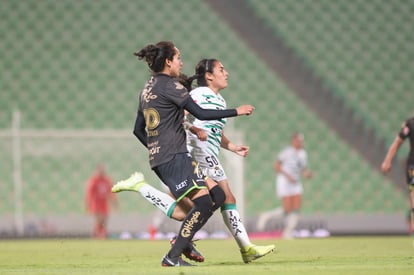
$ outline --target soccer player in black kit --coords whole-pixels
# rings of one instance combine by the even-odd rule
[[[410,215],[410,226],[411,234],[414,234],[414,116],[404,122],[399,133],[395,138],[389,149],[385,158],[381,166],[382,173],[387,173],[391,169],[392,165],[392,161],[399,148],[403,144],[404,140],[408,138],[410,142],[410,149],[406,164],[406,179],[410,193],[411,208]]]
[[[191,241],[194,235],[207,221],[213,213],[217,209],[223,204],[225,197],[223,190],[213,181],[205,178],[197,168],[197,164],[193,160],[187,150],[185,129],[183,125],[185,109],[200,120],[210,120],[251,114],[255,108],[250,105],[242,105],[235,109],[217,110],[205,110],[194,103],[187,90],[177,79],[180,75],[183,64],[180,56],[180,52],[171,41],[161,41],[154,45],[150,44],[134,54],[140,59],[144,59],[153,73],[140,95],[137,117],[135,124],[134,133],[141,143],[148,148],[150,166],[160,179],[166,184],[177,201],[187,197],[195,204],[183,221],[175,242],[162,260],[162,266],[187,266],[192,264],[182,261],[181,254],[192,245]],[[144,181],[142,173],[127,180],[118,182],[112,189],[113,192],[123,191],[136,189],[140,182]],[[209,192],[205,184],[216,184]]]

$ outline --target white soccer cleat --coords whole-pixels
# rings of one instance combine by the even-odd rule
[[[123,191],[133,191],[138,192],[139,188],[144,184],[146,183],[143,174],[138,172],[134,172],[128,179],[119,181],[113,186],[111,190],[113,193],[117,193]]]

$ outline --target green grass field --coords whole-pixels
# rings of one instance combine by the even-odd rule
[[[198,264],[194,267],[165,268],[160,266],[160,260],[169,247],[169,241],[111,240],[64,239],[34,240],[0,240],[0,274],[136,274],[285,274],[414,274],[414,255],[413,238],[407,237],[333,237],[324,239],[272,240],[256,240],[256,244],[276,244],[277,249],[274,253],[248,264],[243,263],[234,240],[205,240],[199,241],[197,246],[206,258],[206,262]]]

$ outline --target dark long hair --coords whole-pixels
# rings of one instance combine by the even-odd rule
[[[138,57],[139,61],[145,58],[145,60],[151,70],[155,73],[161,72],[164,68],[166,59],[173,60],[173,56],[175,55],[176,51],[175,45],[169,41],[161,41],[154,45],[150,44],[139,51],[133,54]]]
[[[206,73],[208,72],[212,73],[215,63],[219,60],[215,59],[201,59],[197,64],[195,68],[195,73],[193,76],[189,77],[183,74],[182,73],[178,79],[182,85],[186,87],[188,91],[191,91],[192,87],[192,82],[197,79],[197,86],[207,86],[207,82],[205,76]]]

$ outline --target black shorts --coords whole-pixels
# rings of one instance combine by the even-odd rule
[[[190,192],[195,189],[207,189],[203,174],[201,172],[198,168],[198,164],[194,161],[188,153],[179,153],[181,154],[176,154],[172,160],[168,162],[153,168],[154,171],[157,175],[169,188],[174,197],[179,201],[183,198]]]
[[[409,189],[412,190],[414,189],[414,164],[409,164],[407,165],[406,174],[406,179]]]

